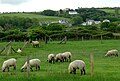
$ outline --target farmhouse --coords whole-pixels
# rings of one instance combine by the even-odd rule
[[[86,22],[82,23],[82,25],[86,26],[87,25],[100,24],[101,22],[101,21],[89,20]]]

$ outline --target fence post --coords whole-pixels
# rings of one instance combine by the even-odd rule
[[[91,76],[95,75],[94,74],[94,55],[92,54],[90,54],[90,58],[91,68]]]
[[[102,42],[103,38],[101,34],[101,45],[103,42],[103,40]]]
[[[84,38],[82,35],[82,40],[83,42]]]
[[[30,56],[28,54],[27,59],[27,72],[28,78],[30,75],[30,63],[29,65]]]

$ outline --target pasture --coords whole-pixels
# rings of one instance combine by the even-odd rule
[[[47,44],[46,44],[43,42],[41,42],[41,46],[38,48],[33,48],[32,46],[24,49],[22,55],[12,52],[14,53],[7,56],[4,55],[4,54],[0,56],[0,67],[2,66],[3,61],[9,58],[11,58],[13,57],[17,59],[17,68],[14,72],[13,68],[10,68],[10,72],[2,72],[0,68],[0,80],[1,81],[41,81],[116,81],[120,80],[120,55],[117,57],[111,56],[113,57],[104,57],[104,56],[107,51],[107,50],[114,49],[118,49],[119,52],[120,50],[120,40],[105,40],[101,41],[103,42],[102,44],[100,40],[86,40],[84,41],[67,41],[67,43],[65,44],[59,44],[58,45],[59,41],[54,41]],[[53,64],[48,63],[47,60],[47,55],[51,53],[57,54],[58,53],[64,52],[66,51],[70,51],[72,54],[72,61],[77,59],[81,59],[85,61],[86,65],[86,75],[80,76],[80,72],[78,69],[76,75],[68,73],[68,68],[69,62],[65,62],[61,63],[60,62]],[[35,72],[35,68],[33,68],[34,72],[30,72],[30,74],[28,78],[27,72],[21,72],[20,69],[26,60],[28,54],[29,56],[30,54],[30,58],[37,58],[41,60],[41,69],[40,71],[36,71]],[[94,56],[94,74],[95,75],[91,76],[91,67],[90,58],[90,54],[93,54]],[[13,42],[12,44],[14,49],[17,49],[18,43],[19,42]],[[8,43],[4,42],[0,42],[0,47],[5,47],[3,46]],[[23,46],[23,42],[21,42],[20,45],[21,48]]]
[[[7,13],[9,14],[5,13],[7,14],[0,14],[0,17],[5,16],[11,17],[15,17],[28,18],[32,18],[30,19],[35,18],[39,20],[39,22],[50,22],[62,20],[67,20],[70,21],[68,20],[70,19],[61,17],[47,16],[35,14],[31,14],[23,13],[13,13],[15,14],[11,13],[13,14]]]

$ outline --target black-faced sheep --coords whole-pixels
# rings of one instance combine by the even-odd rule
[[[85,70],[85,66],[86,66],[84,61],[80,60],[76,60],[72,62],[71,62],[68,67],[69,72],[72,73],[76,74],[76,69],[80,69],[81,73],[81,75],[82,75],[84,71],[84,76],[86,74]]]
[[[71,56],[72,58],[71,52],[64,52],[63,54],[62,52],[63,60],[64,61],[66,61],[69,62],[67,61],[71,62]]]
[[[23,51],[19,48],[18,47],[17,53],[21,53]]]
[[[7,67],[8,70],[9,72],[9,67],[13,66],[15,71],[16,69],[16,59],[12,58],[10,59],[9,59],[3,62],[2,69],[2,70],[4,73]]]
[[[36,70],[40,70],[40,65],[41,61],[38,59],[32,59],[28,61],[30,62],[29,63],[31,71],[33,71],[32,68],[32,67],[36,67]],[[27,69],[27,62],[25,62],[25,63],[21,68],[22,73],[24,69]]]
[[[57,63],[59,59],[61,63],[62,61],[63,63],[63,58],[62,53],[57,53],[59,54],[56,54],[55,60]]]
[[[46,60],[50,63],[54,63],[55,61],[55,55],[53,54],[49,54],[48,56],[48,60]]]
[[[105,56],[118,56],[118,50],[114,49],[115,50],[111,50],[107,52]]]
[[[31,42],[33,47],[39,47],[39,41],[33,41]]]

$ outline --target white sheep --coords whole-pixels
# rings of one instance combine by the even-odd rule
[[[64,52],[63,54],[62,52],[63,60],[64,61],[66,61],[69,62],[67,61],[71,62],[71,58],[72,56],[71,52]]]
[[[86,65],[84,61],[82,60],[76,60],[72,62],[71,62],[68,67],[69,72],[72,73],[76,74],[76,69],[80,69],[81,73],[81,75],[82,75],[84,71],[84,76],[86,74],[85,69]]]
[[[118,50],[114,49],[113,50],[109,50],[106,54],[105,56],[118,56]]]
[[[33,48],[34,47],[39,47],[39,41],[32,41]]]
[[[55,59],[55,55],[53,54],[49,54],[48,56],[48,60],[46,60],[50,62],[48,63],[52,63],[53,62],[54,64]]]
[[[18,47],[17,53],[21,53],[23,51],[19,48]]]
[[[61,63],[62,61],[63,63],[63,58],[62,53],[57,53],[59,54],[56,54],[55,60],[57,63],[59,59]]]
[[[13,66],[16,71],[16,59],[14,58],[10,58],[12,59],[9,59],[3,62],[2,69],[3,72],[5,72],[6,68],[7,68],[9,72],[9,67]]]
[[[38,59],[32,59],[28,61],[30,62],[29,63],[31,71],[33,71],[32,68],[32,67],[36,67],[36,70],[40,70],[40,65],[41,61]],[[27,69],[27,62],[25,62],[25,63],[21,68],[22,73],[23,71],[23,69]]]

